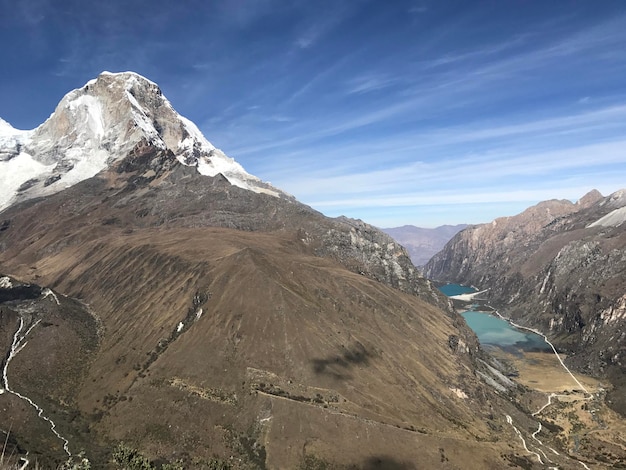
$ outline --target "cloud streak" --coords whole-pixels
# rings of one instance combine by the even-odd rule
[[[489,183],[493,180],[506,183],[508,178],[533,178],[548,174],[562,175],[581,170],[609,166],[618,167],[625,166],[626,140],[611,142],[544,152],[514,155],[510,154],[505,159],[498,153],[443,160],[426,163],[416,162],[396,167],[366,172],[329,175],[323,178],[316,175],[297,178],[292,174],[284,178],[292,181],[293,186],[310,195],[316,194],[320,188],[326,193],[330,191],[334,194],[367,193],[393,193],[409,188],[422,187],[426,192],[437,186],[456,186],[471,181]]]

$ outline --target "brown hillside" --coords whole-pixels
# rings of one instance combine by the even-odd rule
[[[460,334],[452,319],[431,305],[340,267],[336,262],[309,255],[305,246],[284,234],[261,234],[214,228],[165,230],[151,229],[129,234],[118,229],[97,227],[97,240],[57,250],[33,264],[28,252],[2,258],[2,268],[53,286],[56,290],[85,300],[101,320],[104,332],[102,343],[75,396],[82,417],[90,422],[92,435],[134,443],[156,457],[226,455],[248,438],[265,448],[268,468],[294,468],[307,454],[348,465],[382,457],[405,463],[439,461],[441,442],[455,442],[453,454],[472,447],[479,468],[498,461],[491,444],[477,444],[476,439],[494,440],[487,418],[478,409],[488,410],[488,394],[472,375],[469,357],[451,352],[448,337]],[[451,389],[463,389],[471,398],[461,399]],[[29,356],[17,357],[15,365]],[[38,336],[31,351],[36,352]]]

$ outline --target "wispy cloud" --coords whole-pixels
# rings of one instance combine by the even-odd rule
[[[401,138],[402,143],[396,146],[394,150],[404,150],[417,149],[440,144],[460,143],[532,134],[577,133],[585,131],[597,131],[601,129],[623,129],[626,125],[626,103],[606,107],[541,119],[523,120],[513,123],[498,125],[489,122],[483,123],[469,123],[461,126],[441,127],[419,131],[413,131],[408,135]],[[301,143],[310,142],[357,129],[367,125],[394,118],[401,114],[435,105],[439,99],[436,95],[424,93],[408,100],[373,110],[351,119],[341,115],[336,121],[325,117],[323,122],[307,122],[308,132],[303,132],[285,139],[278,139],[261,146],[240,147],[232,150],[239,156],[247,153],[293,146]],[[394,148],[394,136],[392,135],[374,145],[378,148]],[[349,144],[342,149],[349,149]]]
[[[528,43],[532,36],[530,33],[516,35],[507,41],[498,44],[485,46],[460,53],[447,53],[440,57],[425,63],[424,67],[429,68],[433,68],[441,66],[448,66],[462,62],[471,62],[469,61],[480,62],[489,58],[512,50]]]
[[[312,143],[337,136],[348,136],[364,128],[404,120],[426,119],[431,116],[454,115],[460,110],[481,106],[496,99],[502,87],[507,87],[508,98],[518,93],[521,100],[526,91],[511,83],[521,80],[528,80],[524,74],[549,67],[565,54],[576,58],[582,48],[603,48],[625,35],[612,21],[607,27],[595,26],[582,32],[577,32],[555,42],[544,42],[540,48],[531,43],[526,49],[516,49],[527,42],[528,35],[518,34],[505,44],[475,50],[457,58],[458,63],[471,57],[482,58],[466,70],[458,69],[451,73],[445,72],[423,76],[423,72],[431,67],[433,63],[416,63],[410,72],[422,79],[404,87],[397,94],[389,94],[387,100],[374,107],[353,109],[348,107],[332,114],[305,116],[300,109],[293,125],[284,135],[275,135],[272,140],[261,144],[257,141],[248,146],[243,142],[230,150],[238,157],[269,150],[292,151],[295,146],[306,145],[308,149]],[[480,126],[445,127],[428,125],[425,129],[417,126],[411,133],[412,138],[407,138],[407,148],[424,148],[440,140],[463,142],[474,142],[516,135],[528,135],[534,132],[545,134],[591,132],[610,127],[617,128],[625,110],[619,105],[582,114],[565,110],[562,116],[525,121],[515,117],[515,109],[507,104],[507,112],[513,115],[497,126]],[[388,88],[405,79],[399,75],[391,76],[381,72],[363,74],[345,82],[348,94],[360,96],[372,91]],[[322,87],[351,65],[351,57],[343,57],[327,68],[320,71],[291,95],[287,102],[291,103],[309,93]],[[387,145],[396,138],[393,134],[386,137],[378,147]],[[515,49],[515,54],[500,54]],[[351,142],[343,145],[349,150]],[[470,122],[477,118],[468,115]],[[604,31],[600,36],[596,31]]]
[[[380,197],[352,198],[340,200],[328,200],[312,201],[311,204],[317,209],[338,208],[387,207],[411,207],[418,206],[467,205],[499,203],[509,203],[551,200],[552,199],[569,199],[573,201],[577,200],[590,190],[589,186],[580,185],[580,186],[567,186],[549,187],[537,189],[517,189],[494,191],[468,191],[464,190],[450,191],[408,193],[400,195],[394,195],[387,197]]]
[[[351,55],[347,55],[320,70],[316,70],[314,74],[305,82],[299,86],[297,88],[285,101],[288,104],[292,103],[299,98],[313,90],[317,86],[323,83],[330,78],[348,64],[351,59]]]
[[[319,27],[314,27],[316,28],[311,28],[305,33],[300,36],[295,40],[295,43],[299,49],[306,49],[312,46],[317,40],[323,32],[323,28]]]
[[[548,175],[561,176],[584,169],[610,165],[626,165],[626,139],[591,145],[563,149],[545,152],[513,153],[513,149],[468,156],[460,158],[451,158],[427,162],[413,162],[388,168],[357,172],[326,174],[321,169],[318,174],[297,176],[292,174],[283,178],[292,180],[290,184],[308,197],[317,193],[318,189],[323,189],[325,194],[350,194],[359,193],[390,194],[418,186],[426,190],[441,186],[447,187],[462,184],[467,181],[482,181],[491,184],[509,179],[528,179]]]
[[[13,21],[23,22],[30,27],[36,27],[44,21],[49,14],[52,6],[49,0],[25,0],[18,2],[13,2],[9,0],[3,0],[0,4],[3,15],[7,15]]]
[[[425,5],[421,4],[420,5],[416,5],[412,6],[408,9],[408,13],[413,14],[422,14],[427,12],[429,8]]]
[[[398,78],[382,74],[366,74],[368,75],[361,76],[351,79],[347,83],[347,94],[360,94],[382,89],[391,86],[397,82]]]
[[[353,9],[348,3],[340,2],[335,2],[318,10],[323,11],[323,15],[314,15],[312,23],[308,24],[295,40],[295,45],[301,49],[308,49],[317,43],[322,37],[330,32],[342,22],[346,17],[350,15]]]
[[[214,4],[215,8],[215,15],[219,22],[225,23],[230,27],[235,27],[240,29],[244,29],[249,27],[256,22],[272,15],[276,10],[282,6],[282,2],[276,2],[276,0],[256,0],[252,2],[244,0],[230,0],[226,2],[217,2]],[[195,14],[199,14],[202,10],[201,9]]]
[[[11,117],[35,108],[40,99],[14,99],[18,88],[27,96],[56,82],[55,97],[71,82],[78,86],[102,70],[135,70],[158,82],[178,112],[197,122],[208,138],[254,173],[320,208],[363,218],[384,218],[386,210],[410,224],[420,211],[436,217],[428,204],[441,208],[451,222],[464,222],[465,213],[451,212],[457,203],[477,211],[482,207],[504,210],[497,200],[520,205],[536,198],[567,197],[587,186],[620,185],[619,176],[625,174],[626,94],[625,79],[626,7],[617,2],[576,3],[563,10],[545,2],[534,2],[519,10],[499,2],[458,4],[414,0],[403,3],[365,1],[312,3],[302,0],[266,0],[193,3],[157,1],[150,10],[141,2],[82,3],[71,0],[73,8],[52,8],[50,0],[1,1],[0,34],[9,67],[0,74],[0,101],[7,119],[27,128]]]

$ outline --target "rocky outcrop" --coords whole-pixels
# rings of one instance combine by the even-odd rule
[[[510,266],[515,266],[537,248],[543,228],[576,211],[576,205],[568,201],[559,201],[555,200],[541,203],[516,216],[499,218],[488,224],[473,226],[462,231],[450,240],[441,252],[434,256],[424,269],[425,275],[432,279],[448,279],[452,277],[467,280],[471,279],[475,285],[488,285],[496,273],[508,272]]]
[[[487,293],[491,303],[501,308],[516,320],[545,332],[561,350],[570,355],[568,361],[579,370],[598,376],[608,377],[621,387],[626,370],[626,319],[624,315],[624,294],[626,290],[626,220],[622,213],[626,204],[624,190],[604,198],[594,190],[575,204],[567,201],[549,201],[541,203],[516,216],[498,219],[489,224],[470,227],[457,235],[425,266],[425,274],[430,278],[473,285],[481,289],[489,289]],[[616,388],[615,406],[626,412],[626,401],[620,398]]]
[[[421,274],[412,264],[405,248],[397,243],[391,237],[375,227],[358,220],[341,217],[333,221],[336,225],[325,232],[321,237],[321,242],[315,252],[322,256],[329,256],[335,258],[354,272],[371,277],[390,286],[421,297],[448,311],[448,302]]]

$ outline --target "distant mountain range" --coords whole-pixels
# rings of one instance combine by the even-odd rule
[[[417,266],[424,266],[435,254],[441,250],[450,239],[460,231],[467,227],[467,224],[459,224],[457,225],[445,225],[434,228],[422,228],[411,225],[406,225],[401,227],[389,228],[382,228],[383,231],[389,235],[406,248],[413,263]]]

